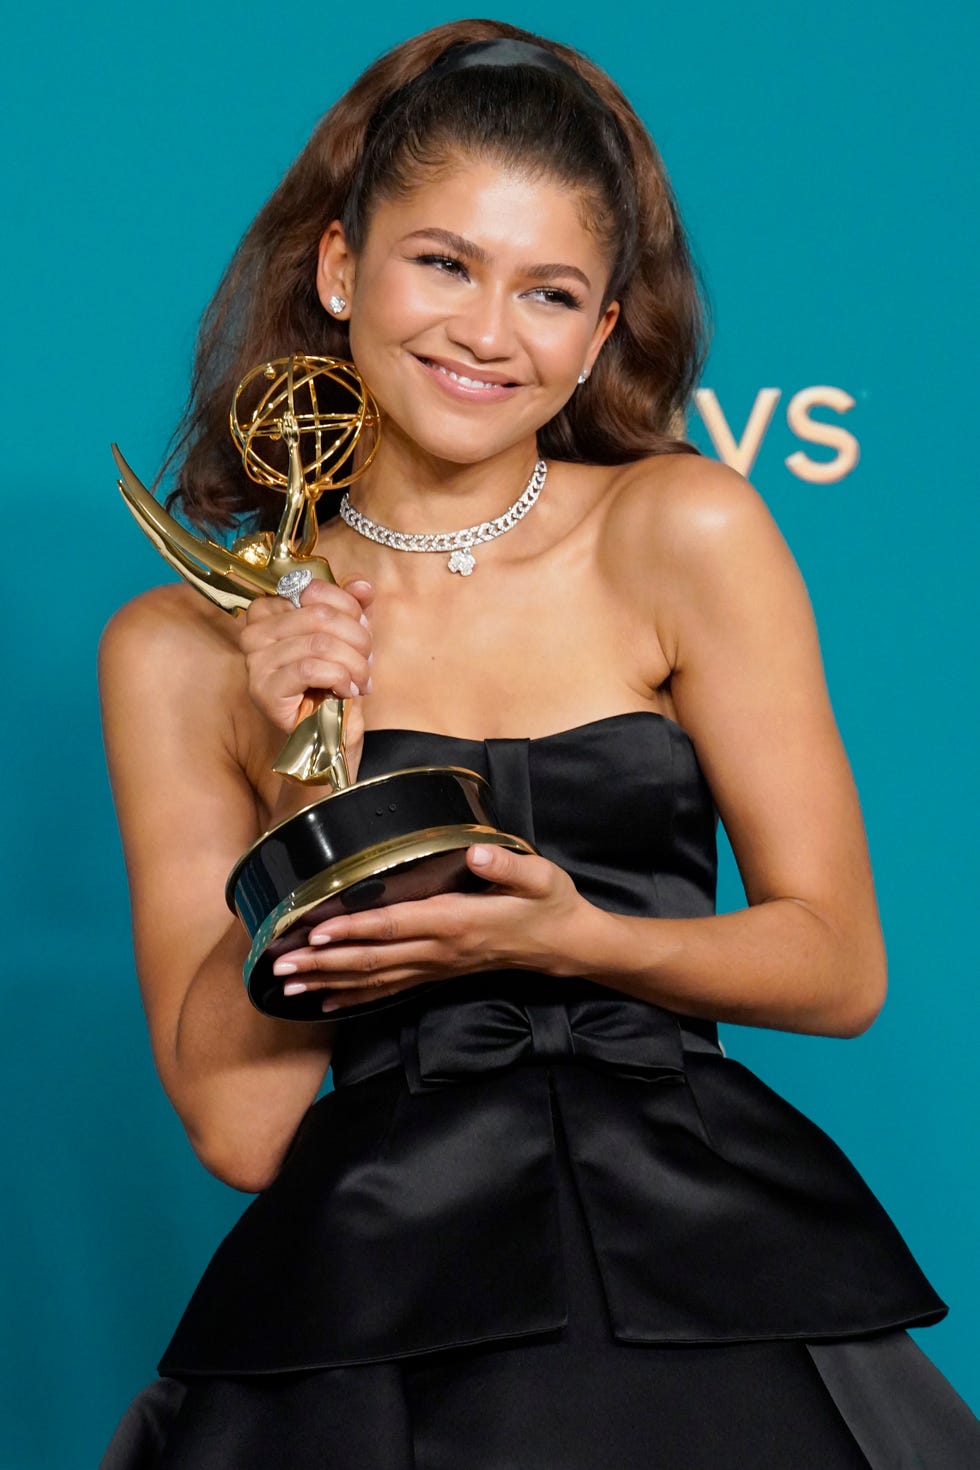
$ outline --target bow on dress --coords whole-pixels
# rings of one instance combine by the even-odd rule
[[[576,994],[575,982],[570,982],[559,998],[494,996],[465,997],[415,1012],[399,1026],[388,1019],[373,1025],[365,1019],[341,1028],[332,1062],[334,1087],[341,1089],[394,1068],[402,1069],[410,1092],[420,1094],[528,1064],[577,1063],[635,1081],[681,1083],[685,1076],[684,1050],[720,1052],[713,1024],[692,1022],[651,1004],[589,986],[589,995]]]

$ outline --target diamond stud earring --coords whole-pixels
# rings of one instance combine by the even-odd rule
[[[588,371],[583,370],[580,374],[578,378],[578,384],[583,384],[587,380],[589,375]]]
[[[344,297],[337,295],[331,295],[328,302],[328,305],[331,312],[338,314],[344,310],[348,303]]]

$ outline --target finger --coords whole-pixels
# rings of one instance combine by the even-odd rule
[[[273,966],[273,973],[282,980],[285,994],[300,994],[300,987],[344,991],[359,987],[375,989],[406,977],[430,972],[437,967],[436,947],[427,940],[395,945],[345,945],[331,950],[299,948],[277,959]]]
[[[314,578],[300,594],[301,609],[318,606],[331,607],[358,621],[367,604],[373,596],[373,587],[362,578],[356,578],[341,585]]]
[[[373,601],[375,596],[374,586],[366,579],[358,575],[353,576],[346,579],[340,584],[344,590],[356,598],[362,609],[366,611]]]
[[[496,845],[477,845],[467,848],[466,859],[469,869],[497,887],[513,894],[531,898],[547,896],[553,889],[555,873],[554,865],[537,855],[521,853]]]
[[[244,625],[253,627],[271,618],[281,615],[284,608],[284,599],[274,595],[257,597],[251,601],[244,614]]]
[[[347,644],[366,656],[371,650],[371,637],[366,614],[350,615],[349,609],[320,602],[297,609],[277,598],[281,606],[257,620],[246,621],[239,636],[239,647],[246,654],[272,646],[288,638],[320,636],[327,636]]]
[[[274,596],[255,598],[244,614],[242,637],[259,629],[264,633],[273,633],[280,620],[313,613],[314,621],[328,613],[348,619],[351,625],[367,630],[368,624],[364,608],[373,596],[373,589],[368,593],[363,590],[371,585],[360,580],[354,584],[364,601],[346,589],[315,578],[301,593],[299,608],[289,599]]]
[[[252,696],[268,714],[276,711],[284,716],[292,712],[286,708],[305,698],[316,701],[328,695],[343,699],[352,698],[361,692],[349,666],[338,660],[307,657],[279,668],[250,666],[250,685]]]
[[[389,976],[371,983],[353,982],[342,990],[335,985],[315,975],[295,981],[287,981],[282,987],[284,997],[288,998],[303,994],[315,994],[322,997],[324,1010],[351,1006],[366,1001],[377,1001],[385,997],[444,977],[426,971],[422,972],[406,968]]]
[[[385,907],[337,915],[312,929],[308,938],[311,946],[318,947],[343,942],[346,947],[350,943],[385,945],[421,939],[457,939],[465,926],[465,916],[462,909],[466,899],[456,894],[444,894],[418,900],[405,900]]]
[[[372,641],[367,615],[358,611],[356,617],[345,608],[337,608],[328,604],[318,603],[309,607],[301,607],[294,624],[297,633],[326,635],[343,640],[366,656],[371,650]]]
[[[313,676],[314,666],[328,665],[342,668],[362,688],[371,672],[367,657],[361,652],[327,635],[315,633],[284,639],[252,655],[246,655],[250,669],[255,675],[268,679],[283,671],[292,671],[297,688],[318,688],[329,687],[317,683]]]

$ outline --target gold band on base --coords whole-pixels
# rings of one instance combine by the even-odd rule
[[[245,982],[248,987],[254,969],[269,947],[315,908],[360,883],[429,857],[460,850],[475,844],[501,846],[520,853],[533,854],[535,849],[522,839],[479,824],[460,824],[425,829],[369,847],[352,858],[340,862],[302,883],[270,912],[256,931],[244,971]]]

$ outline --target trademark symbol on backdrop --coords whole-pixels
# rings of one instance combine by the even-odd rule
[[[784,462],[794,476],[809,483],[826,484],[841,480],[855,468],[860,456],[860,446],[856,437],[841,425],[811,418],[810,409],[827,408],[838,414],[848,413],[855,406],[855,399],[843,389],[824,384],[802,388],[790,398],[786,407],[786,421],[791,432],[803,442],[835,449],[835,456],[826,460],[814,460],[801,449],[787,456]],[[719,459],[747,477],[755,462],[782,395],[781,388],[763,388],[758,391],[741,435],[737,440],[713,389],[702,388],[695,391],[695,403]]]

